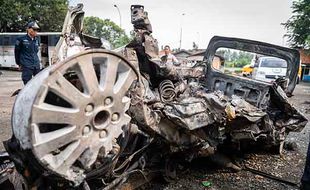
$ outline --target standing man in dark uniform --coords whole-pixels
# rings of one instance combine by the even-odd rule
[[[39,29],[39,27],[36,22],[32,21],[27,24],[27,33],[26,35],[19,38],[17,40],[15,44],[15,59],[16,63],[22,71],[22,79],[24,84],[26,85],[28,81],[40,71],[40,63],[38,55],[39,47],[39,42],[37,36],[37,32]]]

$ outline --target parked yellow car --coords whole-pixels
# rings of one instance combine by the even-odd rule
[[[300,63],[299,67],[297,80],[297,84],[299,84],[299,82],[303,79],[301,78],[302,72],[302,67]]]
[[[252,67],[249,63],[248,65],[245,65],[242,69],[242,76],[249,77],[252,75],[253,69],[253,65]]]

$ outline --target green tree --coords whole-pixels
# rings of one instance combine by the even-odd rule
[[[84,21],[83,32],[86,34],[97,37],[106,39],[106,40],[110,42],[113,47],[116,48],[125,45],[130,42],[130,38],[126,35],[125,31],[112,21],[108,19],[103,20],[97,17],[90,16],[92,17],[85,17]]]
[[[235,50],[227,48],[220,48],[220,49],[216,51],[216,54],[223,57],[225,61],[225,67],[235,67],[240,68],[246,65],[251,63],[251,59],[252,60],[254,55],[251,53],[243,51]]]
[[[310,0],[295,0],[292,7],[293,11],[293,15],[284,25],[287,30],[287,32],[286,36],[290,37],[289,38],[290,44],[293,48],[294,47],[309,49],[310,47]]]
[[[57,32],[61,31],[67,10],[68,4],[68,0],[6,0],[0,0],[0,32],[18,32],[25,31],[25,27],[28,22],[34,20],[38,21],[40,27],[42,32]]]

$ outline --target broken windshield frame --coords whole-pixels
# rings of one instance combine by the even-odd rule
[[[263,55],[277,57],[286,61],[287,63],[287,77],[289,81],[286,91],[287,94],[292,94],[296,85],[297,79],[298,70],[300,62],[300,56],[298,51],[293,49],[283,47],[271,44],[256,41],[237,38],[224,37],[218,36],[214,36],[210,41],[203,60],[207,65],[207,70],[206,76],[212,76],[212,73],[217,73],[220,72],[212,68],[212,63],[215,53],[218,48],[229,48],[233,49],[246,51]],[[252,80],[250,79],[243,79],[246,80]]]

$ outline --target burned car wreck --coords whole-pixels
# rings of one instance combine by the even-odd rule
[[[292,131],[301,131],[308,121],[299,111],[290,104],[287,96],[292,94],[296,83],[299,60],[299,53],[295,50],[260,42],[235,38],[213,36],[205,53],[203,64],[188,68],[163,64],[159,58],[157,41],[152,37],[152,27],[143,6],[137,5],[131,6],[131,21],[134,27],[135,37],[127,46],[110,51],[104,48],[101,40],[82,34],[83,17],[82,4],[69,9],[64,25],[61,38],[57,44],[53,64],[41,72],[24,87],[16,99],[12,115],[13,137],[5,143],[9,158],[14,164],[17,172],[13,174],[20,177],[18,184],[25,189],[34,187],[46,189],[112,189],[124,183],[133,174],[146,175],[158,170],[168,178],[172,177],[171,170],[175,158],[189,161],[194,158],[208,156],[216,153],[219,146],[226,146],[237,151],[253,145],[269,147],[277,147],[280,154],[286,135]],[[286,60],[288,64],[287,76],[289,81],[284,91],[278,83],[267,83],[221,73],[211,66],[216,50],[221,47],[225,47],[277,57]],[[12,182],[16,190],[17,184]]]

